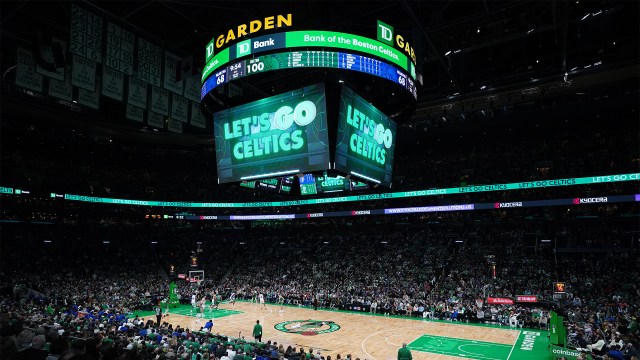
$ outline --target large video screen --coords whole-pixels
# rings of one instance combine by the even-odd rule
[[[253,102],[214,114],[214,132],[216,148],[218,183],[226,183],[244,180],[252,180],[285,176],[305,172],[324,170],[329,167],[329,156],[326,103],[324,85],[318,84]]]
[[[391,187],[392,183],[392,170],[397,128],[396,123],[348,87],[343,87],[341,95],[337,134],[335,162],[335,169],[384,186]]]

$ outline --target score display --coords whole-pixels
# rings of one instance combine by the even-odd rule
[[[414,81],[407,74],[396,67],[383,61],[360,55],[342,52],[307,50],[309,51],[295,51],[265,55],[250,59],[238,61],[216,72],[208,79],[204,83],[201,89],[201,99],[218,86],[239,78],[269,71],[285,69],[309,67],[320,67],[342,69],[362,72],[389,80],[399,85],[411,93],[413,97],[417,99],[417,91]]]
[[[415,66],[402,52],[382,42],[356,35],[346,33],[326,31],[305,30],[307,31],[295,31],[273,34],[245,40],[221,51],[211,58],[207,57],[207,63],[203,71],[201,79],[203,82],[217,69],[228,64],[232,60],[258,53],[286,48],[323,48],[348,50],[361,52],[394,64],[402,70],[410,73],[412,78],[416,80]]]
[[[397,127],[396,123],[387,116],[349,88],[344,85],[341,95],[336,145],[335,169],[348,173],[384,186],[391,187],[393,162]]]
[[[318,84],[256,101],[214,114],[214,131],[218,179],[218,183],[225,183],[243,180],[251,180],[288,175],[311,171],[326,170],[329,166],[329,155],[325,90],[323,84]]]
[[[280,193],[285,194],[290,194],[292,188],[293,182],[293,175],[288,177],[267,179],[258,180],[254,181],[244,181],[240,182],[239,186],[253,189],[264,190],[270,192]]]

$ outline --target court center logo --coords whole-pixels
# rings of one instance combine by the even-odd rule
[[[334,332],[340,329],[340,325],[332,321],[310,320],[292,320],[279,323],[274,326],[275,329],[283,332],[311,336],[321,334]]]

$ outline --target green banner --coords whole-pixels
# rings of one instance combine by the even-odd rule
[[[415,68],[407,56],[392,46],[373,39],[347,33],[327,31],[308,30],[304,31],[295,31],[273,34],[245,40],[221,51],[210,59],[203,70],[201,79],[203,83],[216,69],[228,64],[232,60],[265,51],[270,51],[278,49],[303,48],[343,49],[356,51],[368,54],[396,65],[401,69],[410,74],[415,79]],[[207,54],[211,54],[212,46],[207,44]]]
[[[65,200],[112,204],[121,204],[143,206],[178,207],[209,208],[253,208],[269,206],[279,207],[360,201],[367,201],[383,199],[403,198],[468,193],[516,190],[562,186],[568,186],[629,181],[639,181],[640,173],[630,173],[626,174],[608,175],[589,177],[531,181],[513,183],[486,185],[479,185],[463,187],[433,189],[402,192],[374,194],[351,196],[271,202],[235,203],[199,203],[193,202],[157,201],[106,198],[69,194],[64,195]]]

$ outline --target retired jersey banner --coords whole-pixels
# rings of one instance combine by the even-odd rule
[[[102,94],[113,99],[117,100],[122,101],[124,96],[123,92],[124,82],[124,73],[121,72],[108,67],[103,67],[102,90]]]
[[[139,122],[143,122],[144,120],[144,109],[128,104],[127,103],[126,114],[126,118]]]
[[[92,91],[96,91],[96,62],[77,55],[73,55],[72,70],[72,75],[71,79],[72,85],[88,90]]]
[[[35,58],[30,51],[21,47],[17,47],[17,60],[15,84],[24,88],[40,92],[43,90],[43,76],[35,72],[36,65]]]
[[[487,299],[487,303],[490,304],[514,304],[514,302],[512,299],[508,298],[496,298],[488,297]]]
[[[143,81],[131,77],[129,78],[128,97],[128,104],[133,105],[145,109],[147,108],[147,83]]]
[[[151,103],[150,110],[163,115],[168,116],[169,114],[169,101],[168,97],[169,93],[168,91],[154,86],[152,86],[151,99]]]
[[[188,100],[181,96],[172,93],[171,113],[171,117],[176,120],[183,122],[187,122],[188,114]]]
[[[182,59],[177,56],[165,51],[165,59],[164,82],[164,88],[173,92],[177,94],[182,95],[183,89],[183,81],[176,81],[176,73],[177,63]]]
[[[70,77],[70,71],[65,71],[65,77],[64,81],[57,80],[53,79],[49,79],[49,83],[48,94],[53,97],[63,100],[71,102],[72,100],[72,87]]]

